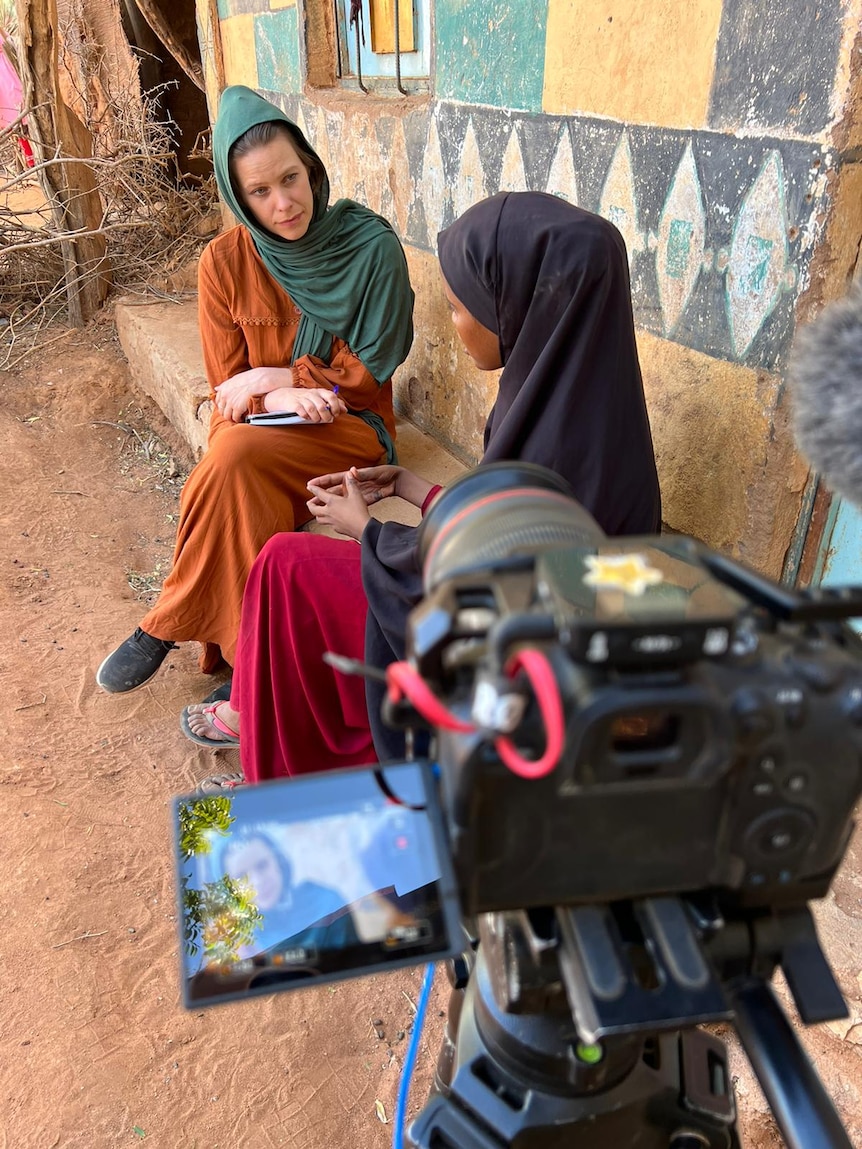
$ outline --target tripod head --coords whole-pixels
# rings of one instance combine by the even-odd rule
[[[804,1022],[811,1023],[847,1015],[844,1002],[820,948],[809,909],[722,920],[715,905],[710,909],[674,897],[555,911],[556,930],[544,914],[508,912],[480,918],[477,960],[469,973],[463,968],[453,975],[453,1016],[431,1099],[410,1130],[408,1144],[426,1149],[570,1146],[582,1149],[629,1145],[653,1149],[735,1149],[740,1145],[725,1048],[716,1038],[692,1027],[703,1022],[733,1021],[789,1149],[850,1149],[850,1141],[824,1088],[804,1054],[767,979],[781,964]]]

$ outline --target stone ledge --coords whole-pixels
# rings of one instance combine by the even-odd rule
[[[212,408],[204,368],[197,323],[197,303],[196,299],[177,303],[159,303],[122,300],[115,305],[115,323],[120,344],[127,359],[133,381],[155,402],[192,451],[195,459],[199,459],[206,446],[208,425]]]
[[[197,322],[197,299],[178,302],[140,302],[136,300],[119,300],[115,307],[115,322],[119,340],[135,384],[155,402],[198,459],[205,449],[212,405],[206,380]],[[463,463],[407,420],[397,419],[397,446],[400,463],[433,482],[448,483],[466,469]],[[372,512],[382,521],[418,522],[419,513],[401,500],[383,500]],[[315,533],[333,533],[329,529],[313,526]]]

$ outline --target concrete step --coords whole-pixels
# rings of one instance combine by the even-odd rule
[[[129,299],[118,301],[115,307],[115,321],[120,343],[128,362],[132,378],[138,387],[155,402],[198,459],[205,449],[212,406],[205,374],[197,322],[197,301],[143,302]],[[445,484],[466,470],[464,464],[409,421],[398,418],[397,423],[397,446],[400,463],[429,480]],[[382,521],[419,522],[419,512],[396,498],[375,505],[372,513]],[[316,524],[309,528],[318,533],[335,533]]]

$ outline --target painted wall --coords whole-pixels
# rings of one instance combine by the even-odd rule
[[[845,286],[862,233],[859,187],[859,31],[862,0],[782,0],[766,8],[755,0],[532,0],[434,0],[435,56],[430,93],[406,98],[302,86],[306,57],[335,47],[304,35],[306,10],[284,0],[218,0],[225,80],[255,86],[297,120],[327,164],[335,194],[355,197],[392,219],[407,248],[417,299],[417,339],[409,360],[396,376],[397,401],[406,414],[469,461],[479,458],[484,417],[493,399],[495,380],[471,369],[452,338],[433,256],[436,233],[474,201],[499,190],[528,188],[553,192],[614,221],[627,241],[641,353],[668,525],[742,555],[772,574],[780,573],[797,521],[807,474],[786,429],[782,379],[796,323]],[[305,0],[316,22],[328,0]]]

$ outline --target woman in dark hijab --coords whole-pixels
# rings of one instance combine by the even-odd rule
[[[613,224],[550,195],[529,192],[500,194],[473,207],[438,237],[440,265],[456,331],[478,368],[502,371],[497,398],[486,424],[483,463],[516,459],[545,465],[567,480],[577,498],[608,535],[656,533],[661,521],[659,487],[637,353],[624,242]],[[252,571],[244,600],[239,653],[231,699],[220,717],[232,732],[242,712],[241,760],[246,781],[362,763],[399,753],[398,737],[378,722],[380,692],[372,687],[366,704],[362,682],[336,673],[320,660],[325,649],[362,659],[381,668],[403,657],[407,614],[422,598],[415,528],[372,520],[367,505],[395,494],[425,510],[439,488],[400,467],[383,466],[327,475],[311,481],[309,508],[318,520],[361,542],[361,548],[320,536],[275,536],[262,551]]]
[[[657,532],[660,526],[660,495],[635,340],[625,244],[618,230],[602,218],[572,206],[557,197],[536,193],[502,193],[475,206],[438,237],[441,272],[452,293],[476,320],[498,336],[502,370],[497,399],[486,423],[483,462],[515,459],[543,464],[568,480],[575,496],[609,535]]]

